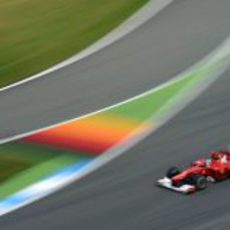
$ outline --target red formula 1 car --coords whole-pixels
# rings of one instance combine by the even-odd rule
[[[170,168],[167,172],[165,177],[157,181],[157,184],[163,187],[180,192],[187,194],[194,192],[198,190],[202,190],[206,188],[208,182],[216,182],[230,177],[230,152],[224,151],[220,151],[216,152],[212,152],[210,158],[205,159],[203,158],[198,160],[191,163],[190,167],[186,168],[187,169],[181,171],[179,168],[175,167]]]

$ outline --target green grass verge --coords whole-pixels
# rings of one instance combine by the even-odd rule
[[[118,0],[114,1],[108,0],[51,0],[47,1],[43,0],[0,0],[0,70],[0,87],[17,81],[41,71],[75,54],[88,46],[97,40],[117,26],[129,16],[149,0]]]

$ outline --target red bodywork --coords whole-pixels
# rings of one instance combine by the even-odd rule
[[[199,159],[199,160],[192,163],[191,166],[172,178],[171,177],[173,185],[178,185],[190,178],[196,175],[204,176],[205,177],[215,181],[218,180],[226,179],[230,174],[230,153],[228,152],[216,152],[211,154],[211,158],[209,159]]]

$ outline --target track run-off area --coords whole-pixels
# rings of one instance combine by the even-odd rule
[[[120,157],[93,174],[53,196],[31,206],[2,218],[0,222],[4,229],[24,229],[36,225],[45,229],[61,229],[66,226],[70,229],[93,229],[187,229],[209,229],[216,224],[226,227],[227,215],[225,211],[229,204],[225,201],[227,182],[217,188],[210,188],[211,192],[204,192],[191,199],[164,191],[154,187],[154,180],[163,173],[167,167],[178,162],[184,163],[188,160],[192,160],[201,153],[228,143],[227,129],[228,109],[228,97],[229,72],[226,73],[218,80],[214,86],[156,133],[146,139],[140,144],[128,151],[126,155]],[[3,129],[2,136],[7,137],[47,125],[49,119],[53,123],[71,118],[119,101],[142,92],[160,84],[169,79],[193,64],[219,45],[228,35],[228,18],[226,7],[229,6],[227,0],[218,4],[214,1],[176,1],[139,29],[98,54],[58,72],[71,76],[71,68],[79,68],[90,67],[91,60],[102,55],[93,72],[102,71],[100,76],[108,77],[107,83],[98,88],[95,84],[98,75],[94,75],[95,82],[85,76],[91,86],[100,96],[92,102],[88,97],[82,100],[80,90],[75,90],[74,96],[62,94],[62,98],[68,99],[68,103],[59,102],[60,104],[53,110],[52,98],[53,92],[49,91],[51,106],[49,110],[44,109],[41,117],[36,113],[40,110],[33,111],[34,117],[32,121],[29,113],[19,110],[19,116],[25,115],[24,127],[20,122],[16,125],[9,123],[10,127]],[[185,28],[168,27],[166,31],[171,33],[170,41],[159,47],[167,38],[163,36],[157,48],[152,39],[152,44],[146,42],[152,36],[156,36],[160,34],[142,32],[162,27],[158,30],[164,32],[164,22],[173,23],[173,19],[179,21],[184,18]],[[2,93],[1,102],[7,103],[4,99],[12,97],[17,93],[22,94],[34,84],[41,87],[40,79],[25,86]],[[132,53],[132,40],[141,41],[140,37],[145,35],[146,52]],[[198,23],[190,28],[193,32],[189,37],[181,36],[180,44],[173,35],[184,35],[187,28],[186,23]],[[42,79],[54,80],[54,84],[61,83],[61,79],[56,72],[56,79],[54,73]],[[175,44],[182,47],[179,51],[163,53],[163,48],[172,44],[171,51],[176,48]],[[104,58],[109,51],[119,58],[114,62]],[[209,200],[213,196],[221,197],[221,202],[213,202],[211,208]],[[109,79],[115,78],[114,73],[118,74],[117,80],[111,90]],[[210,216],[216,216],[216,222],[207,221]],[[156,56],[151,47],[155,47],[160,53]],[[120,61],[125,53],[126,51],[126,63]],[[175,33],[173,29],[181,29],[181,34]],[[218,20],[212,16],[215,12],[219,16]],[[107,72],[99,67],[107,65]],[[154,74],[153,66],[161,74]],[[134,63],[131,68],[127,66],[136,61],[137,70]],[[123,44],[126,49],[118,49]],[[192,6],[194,21],[191,16]],[[67,78],[65,78],[65,82],[71,82]],[[205,37],[207,42],[201,41]],[[9,113],[11,106],[7,107]],[[219,24],[223,26],[221,31]],[[84,77],[79,75],[80,80]],[[80,106],[82,101],[84,107]],[[182,44],[186,45],[185,50]],[[201,30],[202,22],[204,26]],[[63,109],[63,113],[58,112]],[[164,63],[162,58],[166,59]]]

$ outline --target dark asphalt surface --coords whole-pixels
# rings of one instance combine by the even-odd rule
[[[154,185],[154,181],[163,174],[168,167],[178,164],[185,165],[198,158],[204,156],[210,151],[230,144],[230,106],[229,102],[230,98],[229,90],[230,78],[230,71],[199,98],[155,133],[147,138],[125,154],[82,180],[47,198],[30,206],[1,218],[0,225],[2,230],[23,230],[28,229],[41,230],[60,230],[64,229],[73,230],[79,229],[86,230],[96,229],[101,230],[151,230],[155,229],[174,230],[184,229],[195,230],[213,230],[230,229],[230,201],[229,197],[230,181],[226,181],[218,184],[212,185],[204,191],[188,196],[160,188]]]
[[[171,78],[197,61],[206,55],[223,41],[229,33],[230,29],[229,17],[230,0],[175,0],[174,3],[167,7],[159,14],[143,26],[113,45],[90,57],[37,80],[13,89],[0,93],[0,139],[36,129],[87,113],[107,106],[143,92]]]
[[[156,187],[154,183],[157,178],[163,175],[167,168],[178,163],[186,164],[211,150],[228,145],[230,141],[229,133],[230,109],[229,99],[230,70],[211,88],[179,114],[155,133],[147,138],[122,156],[78,182],[71,185],[51,196],[15,212],[0,218],[0,230],[23,230],[27,229],[42,230],[89,230],[93,229],[104,230],[153,230],[157,229],[170,230],[186,229],[203,230],[230,229],[230,201],[229,197],[230,181],[210,186],[207,190],[190,196],[186,196]],[[129,96],[158,84],[190,65],[196,60],[218,44],[229,33],[229,0],[177,0],[174,4],[164,10],[161,14],[131,35],[123,39],[109,48],[74,66],[69,67],[64,70],[45,79],[41,79],[20,88],[0,94],[1,113],[0,118],[1,129],[6,134],[12,134],[45,124],[50,121],[54,121],[92,110]],[[50,92],[45,91],[50,87]],[[76,76],[73,76],[73,68]]]

